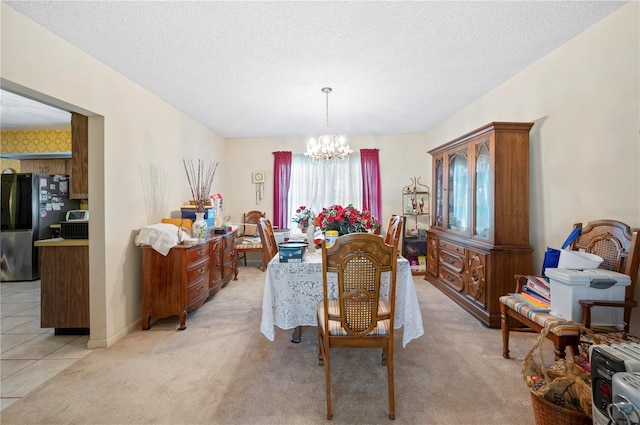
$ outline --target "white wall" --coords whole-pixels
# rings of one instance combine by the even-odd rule
[[[181,159],[220,160],[221,164],[214,181],[215,191],[225,192],[222,184],[225,174],[224,139],[109,68],[36,24],[3,3],[1,7],[2,37],[1,77],[3,87],[69,110],[90,115],[89,148],[89,202],[91,213],[90,231],[91,327],[90,347],[107,346],[139,325],[141,309],[141,265],[139,249],[134,246],[134,237],[140,227],[147,224],[146,204],[141,167],[152,164],[162,170],[166,178],[162,183],[166,188],[166,217],[191,197]]]
[[[273,218],[273,151],[290,151],[296,154],[304,153],[306,146],[306,139],[233,139],[226,142],[226,161],[231,164],[239,164],[230,176],[227,186],[229,190],[225,195],[225,215],[231,215],[231,222],[240,222],[244,212],[256,209],[266,212],[267,217]],[[411,177],[421,177],[421,182],[431,182],[431,158],[427,153],[423,135],[384,135],[386,136],[350,137],[348,141],[352,151],[364,148],[378,148],[381,168],[382,212],[381,222],[385,226],[391,216],[400,212],[402,206],[401,189],[410,184]],[[260,204],[256,206],[255,186],[251,181],[251,171],[265,171],[265,196]],[[288,223],[289,227],[294,223]]]
[[[639,142],[640,118],[640,3],[631,1],[609,16],[464,109],[424,135],[349,139],[353,148],[380,148],[383,179],[383,224],[387,221],[388,215],[400,209],[400,190],[413,175],[421,176],[431,188],[431,158],[425,152],[491,121],[523,121],[535,123],[530,134],[531,145],[530,204],[530,238],[534,251],[534,269],[539,271],[546,246],[560,247],[574,223],[606,218],[622,221],[633,227],[640,227],[640,146]],[[247,160],[247,171],[239,170],[236,177],[229,182],[229,212],[235,220],[244,210],[255,209],[250,197],[243,194],[253,190],[250,183],[250,170],[265,169],[267,178],[266,197],[260,209],[272,214],[273,150],[288,150],[301,154],[305,140],[227,140],[227,160]],[[640,332],[640,309],[635,309],[631,329]],[[640,299],[640,290],[635,297]]]

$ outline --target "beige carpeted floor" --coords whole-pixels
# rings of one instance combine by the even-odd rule
[[[177,317],[156,321],[148,331],[135,330],[108,349],[97,349],[31,393],[2,411],[1,424],[322,424],[388,424],[386,369],[380,365],[378,350],[342,349],[332,354],[333,422],[326,421],[324,371],[317,363],[316,328],[305,328],[301,344],[289,343],[291,331],[276,329],[276,340],[270,343],[259,331],[264,274],[254,267],[241,267],[238,281],[233,281],[188,318],[186,331],[177,332]],[[501,336],[499,330],[486,328],[421,277],[415,276],[415,280],[422,311],[425,335],[402,348],[401,332],[396,332],[395,359],[396,424],[534,424],[529,392],[520,376],[521,360],[535,341],[535,334],[512,334],[511,360],[501,358]]]

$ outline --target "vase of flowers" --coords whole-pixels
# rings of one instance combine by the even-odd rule
[[[203,241],[206,236],[208,225],[204,218],[204,212],[195,212],[196,218],[192,225],[192,236],[198,238],[198,240]]]
[[[322,212],[318,214],[317,221],[318,225],[323,232],[330,230],[338,231],[338,235],[344,235],[349,233],[362,232],[371,232],[380,227],[378,220],[368,211],[359,212],[351,203],[345,207],[339,205],[333,205],[327,208],[323,208]]]
[[[310,209],[305,206],[301,206],[296,209],[296,212],[290,221],[297,223],[298,226],[302,233],[306,233],[309,227],[314,224],[314,219],[315,213]]]
[[[205,172],[205,166],[203,160],[199,160],[195,166],[193,161],[183,160],[183,163],[193,199],[193,203],[195,210],[196,219],[192,225],[192,236],[197,238],[201,241],[206,238],[208,225],[204,219],[205,207],[212,204],[209,195],[213,179],[218,165],[218,163],[211,162]]]

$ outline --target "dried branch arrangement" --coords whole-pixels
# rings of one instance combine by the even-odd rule
[[[205,165],[203,160],[198,160],[196,165],[193,160],[183,160],[183,163],[194,202],[196,212],[200,213],[204,212],[206,206],[210,204],[209,196],[213,180],[218,164],[217,162],[210,162],[206,170],[205,169]]]

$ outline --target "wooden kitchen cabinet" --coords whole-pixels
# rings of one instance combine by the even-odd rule
[[[55,328],[56,333],[67,332],[71,330],[75,333],[88,333],[90,325],[89,274],[89,263],[88,240],[78,240],[51,239],[34,242],[40,249],[41,285],[41,328]]]
[[[25,173],[36,173],[58,175],[69,175],[70,171],[70,159],[65,159],[61,158],[59,159],[29,159],[20,161],[20,172]]]
[[[532,270],[532,249],[529,244],[529,132],[533,123],[493,122],[428,152],[432,155],[433,188],[431,229],[427,233],[427,279],[485,325],[491,327],[500,327],[499,297],[515,290],[514,274],[530,274]]]
[[[77,113],[71,112],[71,119],[72,145],[72,156],[70,162],[70,168],[69,177],[70,182],[69,195],[70,199],[88,199],[88,117]]]

